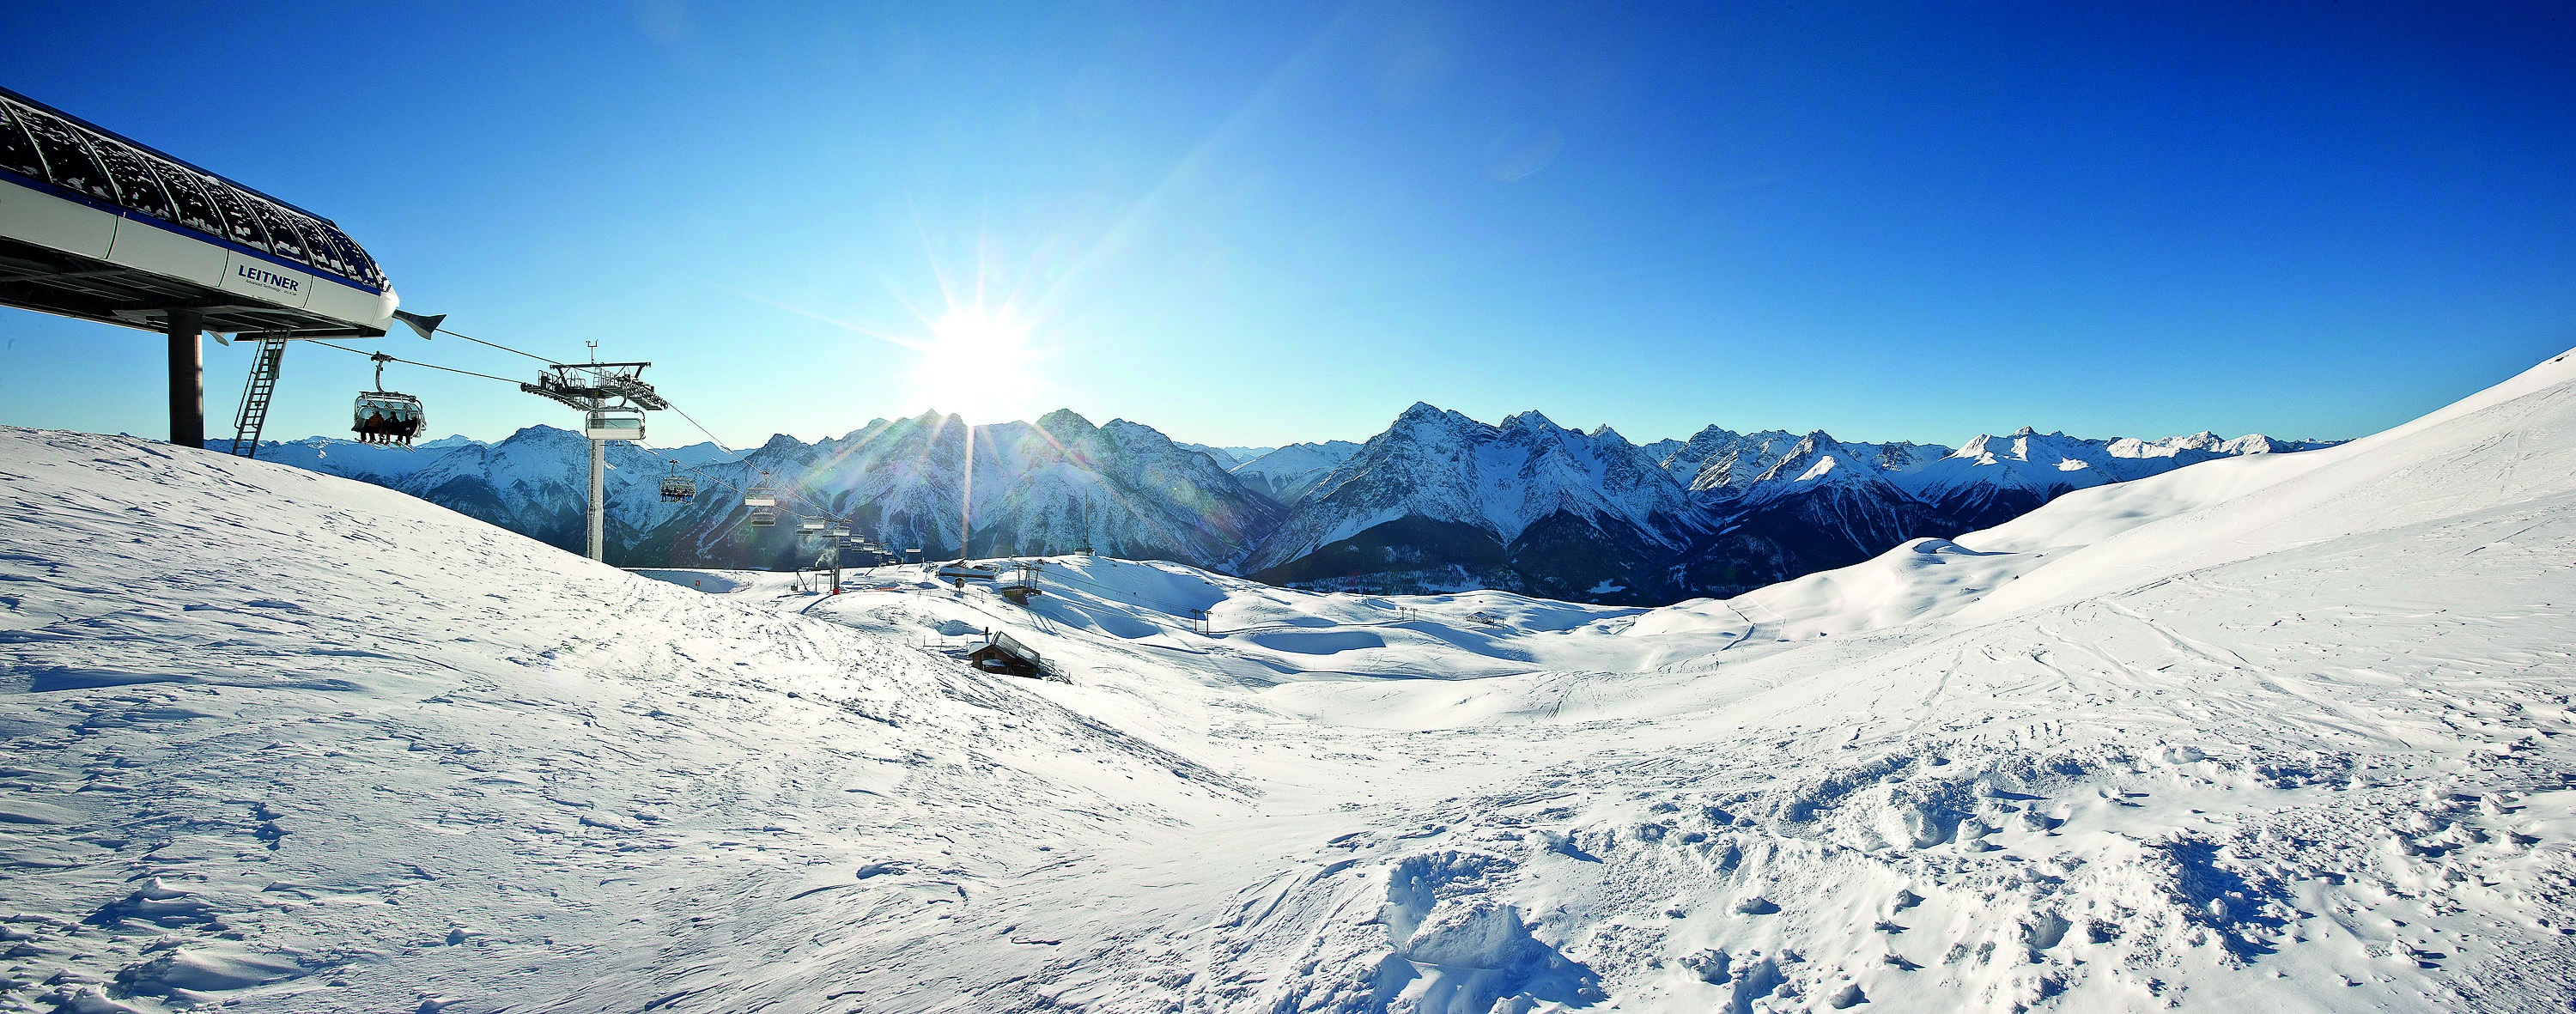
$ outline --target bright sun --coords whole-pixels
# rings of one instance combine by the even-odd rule
[[[916,396],[925,406],[946,413],[956,413],[977,424],[1021,417],[1030,410],[1036,391],[1028,329],[1009,309],[994,310],[979,306],[953,307],[932,325],[932,340],[920,350],[923,355],[912,379]]]

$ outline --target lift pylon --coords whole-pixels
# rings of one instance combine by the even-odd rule
[[[644,438],[643,413],[648,410],[667,410],[670,406],[640,375],[650,362],[551,364],[534,383],[521,383],[522,390],[584,412],[584,433],[591,441],[587,546],[589,559],[604,562],[604,494],[605,444],[614,440],[640,441]]]

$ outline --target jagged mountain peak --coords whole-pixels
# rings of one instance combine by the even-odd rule
[[[1720,447],[1741,439],[1747,435],[1713,424],[1702,428],[1684,441],[1684,446],[1692,448],[1713,448]]]
[[[1453,544],[1406,560],[1418,570],[1497,565],[1493,557],[1516,544],[1536,525],[1549,524],[1546,538],[1557,541],[1576,529],[1629,546],[1676,545],[1693,517],[1687,490],[1613,431],[1598,439],[1557,425],[1536,411],[1517,413],[1495,426],[1419,403],[1325,476],[1280,530],[1269,536],[1243,566],[1256,573],[1284,565],[1377,526],[1398,521],[1423,530],[1449,532]]]
[[[1059,408],[1041,416],[1034,422],[1038,428],[1061,439],[1072,439],[1089,433],[1098,428],[1085,417],[1069,408]],[[1124,420],[1113,420],[1113,425]]]
[[[1758,482],[1771,485],[1786,484],[1808,485],[1823,482],[1851,483],[1880,481],[1876,464],[1883,450],[1876,445],[1846,445],[1819,428],[1802,436],[1789,450],[1760,473]],[[1776,487],[1768,493],[1784,495],[1795,490]]]
[[[546,442],[564,438],[583,439],[579,434],[562,428],[540,423],[525,426],[500,441],[495,442],[492,446],[501,446],[519,442]]]

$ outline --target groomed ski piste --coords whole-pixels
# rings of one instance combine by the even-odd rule
[[[1383,598],[1291,592],[1169,564],[1053,557],[1030,609],[899,568],[852,575],[840,597],[801,593],[787,574],[615,571],[382,488],[128,438],[0,429],[0,731],[0,1008],[33,1010],[506,1011],[1660,1011],[2563,1010],[2576,994],[2576,567],[2576,359],[2565,355],[2421,420],[2333,449],[2222,460],[2068,495],[2012,523],[1740,596],[1640,611],[1489,593]],[[1070,683],[979,673],[961,660],[982,630],[1006,630]]]

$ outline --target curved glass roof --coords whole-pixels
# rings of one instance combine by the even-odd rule
[[[45,183],[60,190],[197,232],[223,243],[279,258],[377,290],[385,288],[386,278],[371,257],[332,223],[4,89],[0,89],[0,170]]]

